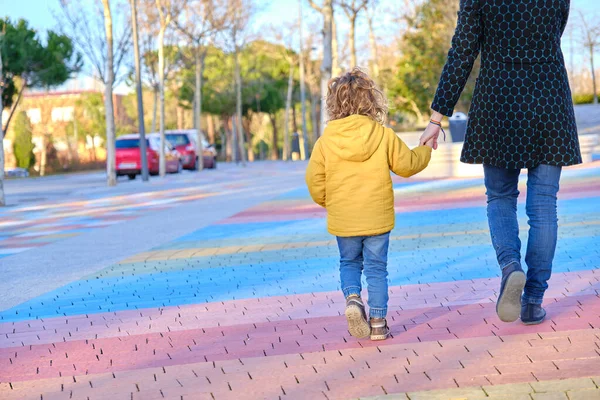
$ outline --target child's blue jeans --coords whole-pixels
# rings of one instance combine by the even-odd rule
[[[346,297],[353,294],[360,295],[362,289],[361,280],[363,270],[367,283],[369,312],[370,318],[386,318],[388,301],[387,262],[390,232],[377,236],[337,237],[340,254],[340,271],[342,291]]]

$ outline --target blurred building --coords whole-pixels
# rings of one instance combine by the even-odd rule
[[[105,156],[104,143],[102,137],[104,132],[91,132],[86,126],[86,112],[81,105],[87,95],[95,95],[102,99],[103,92],[95,89],[88,89],[57,91],[28,91],[24,93],[16,113],[25,111],[31,124],[36,157],[36,170],[40,169],[44,151],[48,144],[52,145],[62,165],[71,164],[74,159],[81,163],[104,160]],[[114,94],[113,99],[115,120],[116,126],[125,125],[131,122],[125,110],[123,95]],[[14,138],[14,122],[16,115],[13,115],[13,119],[5,138],[6,168],[15,167],[16,161],[12,153],[12,142]],[[3,114],[4,122],[8,117],[6,109]],[[101,105],[103,113],[103,101]]]

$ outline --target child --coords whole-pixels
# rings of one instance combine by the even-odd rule
[[[386,319],[388,297],[387,268],[387,257],[390,232],[395,226],[394,196],[390,170],[403,177],[409,177],[423,170],[430,162],[433,140],[412,150],[389,128],[383,126],[387,113],[387,105],[384,96],[367,74],[357,68],[330,81],[326,101],[327,109],[330,119],[322,137],[316,143],[306,173],[306,180],[311,196],[316,203],[328,210],[328,231],[336,236],[341,258],[340,265],[341,287],[346,299],[346,316],[351,336],[362,338],[370,336],[371,340],[385,340],[390,334]],[[369,324],[361,296],[361,277],[363,270],[368,286]]]

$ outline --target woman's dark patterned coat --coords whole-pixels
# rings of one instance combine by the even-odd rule
[[[447,116],[451,115],[479,53],[481,52],[481,67],[469,113],[469,120],[461,161],[474,164],[486,164],[510,169],[529,168],[542,164],[564,166],[582,163],[570,90],[560,43],[569,13],[569,0],[461,0],[456,31],[431,109]]]

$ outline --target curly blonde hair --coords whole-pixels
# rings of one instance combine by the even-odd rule
[[[362,69],[355,67],[351,71],[330,80],[328,86],[328,93],[326,99],[327,110],[329,117],[329,121],[340,119],[353,115],[362,115],[370,117],[383,125],[386,120],[388,112],[388,106],[387,101],[382,91],[378,88],[373,80]]]

